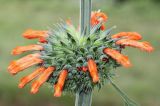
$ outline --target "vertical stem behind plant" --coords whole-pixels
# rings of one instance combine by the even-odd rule
[[[81,34],[81,36],[88,36],[90,33],[90,28],[91,24],[90,23],[92,4],[91,6],[92,2],[92,0],[80,0],[80,20],[81,28],[80,26],[81,30],[80,28]],[[87,92],[79,91],[81,92],[77,92],[76,95],[75,106],[91,106],[92,102],[92,91],[85,93]]]
[[[76,95],[75,106],[91,106],[92,102],[92,91],[87,93],[81,92],[77,92]]]
[[[82,37],[84,35],[89,35],[90,33],[90,25],[91,11],[92,8],[91,3],[92,5],[92,0],[79,0],[81,1],[80,6],[80,19],[81,29],[81,33]]]

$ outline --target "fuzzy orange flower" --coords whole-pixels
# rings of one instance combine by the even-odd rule
[[[40,87],[41,86],[47,81],[49,77],[53,72],[55,69],[55,67],[49,67],[45,70],[44,71],[39,77],[38,80],[34,81],[32,85],[31,92],[33,94],[37,93]]]
[[[11,62],[8,68],[8,70],[11,74],[15,75],[13,74],[16,74],[21,71],[33,65],[38,64],[43,62],[42,58],[41,60],[40,58],[40,54],[38,53],[34,53],[36,54],[31,54],[24,57],[18,60],[14,61]]]
[[[23,34],[23,37],[29,39],[39,39],[39,41],[43,43],[46,42],[46,38],[48,37],[48,31],[35,30],[30,29],[26,30]]]
[[[39,50],[37,51],[42,50],[43,50],[43,47],[40,45],[29,45],[27,46],[23,46],[17,47],[14,49],[13,49],[11,54],[14,55],[18,55],[23,53],[27,51],[35,50]]]
[[[99,82],[99,78],[98,73],[97,66],[94,60],[93,59],[89,59],[88,62],[88,69],[92,78],[93,82],[95,83]]]
[[[19,88],[22,88],[28,83],[38,76],[43,72],[45,71],[45,68],[43,67],[39,67],[41,68],[36,69],[34,72],[29,75],[24,77],[21,79],[19,84]]]
[[[126,39],[123,39],[119,40],[115,43],[118,45],[129,46],[141,49],[142,50],[149,52],[152,52],[154,49],[149,42],[139,42],[134,40]]]
[[[131,65],[131,64],[127,56],[122,55],[119,51],[108,48],[105,48],[103,51],[104,53],[110,56],[114,59],[119,63],[125,67],[130,67]]]
[[[65,83],[66,77],[67,79],[68,70],[62,70],[59,77],[56,85],[54,85],[55,92],[54,95],[56,97],[60,97],[62,93],[63,88]]]
[[[112,36],[113,40],[115,38],[120,38],[125,37],[127,39],[137,40],[141,40],[142,38],[142,36],[136,32],[121,32]]]
[[[96,12],[92,12],[91,17],[91,25],[94,26],[100,23],[101,21],[103,23],[107,21],[108,19],[107,15],[99,11],[94,11]],[[102,23],[101,30],[105,30],[105,25],[103,24]]]

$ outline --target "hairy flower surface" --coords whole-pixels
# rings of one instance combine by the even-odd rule
[[[39,40],[38,44],[34,45],[16,47],[12,52],[13,55],[21,54],[28,51],[33,51],[37,53],[28,55],[18,60],[12,61],[9,66],[8,69],[9,72],[14,75],[22,71],[31,66],[36,65],[39,67],[34,72],[29,75],[22,78],[19,84],[19,88],[23,88],[27,84],[36,78],[39,78],[34,81],[31,87],[31,93],[34,94],[38,92],[40,87],[46,82],[50,84],[54,90],[54,96],[60,97],[63,92],[88,92],[92,91],[96,87],[101,88],[105,83],[109,82],[109,78],[115,76],[115,68],[122,66],[126,67],[130,67],[131,63],[128,58],[128,57],[122,54],[122,50],[123,50],[125,46],[135,47],[149,52],[153,51],[153,47],[149,43],[145,42],[138,42],[142,39],[141,35],[135,32],[122,32],[117,34],[111,35],[112,28],[105,30],[104,22],[108,21],[108,17],[104,13],[97,11],[99,12],[92,12],[91,20],[91,24],[92,28],[90,34],[90,35],[81,36],[79,31],[73,26],[70,20],[67,20],[67,23],[62,23],[58,25],[57,29],[45,31],[41,31],[35,30],[30,29],[23,33],[23,37],[29,39],[37,39]]]

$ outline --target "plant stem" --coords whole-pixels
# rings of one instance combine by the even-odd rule
[[[81,34],[82,36],[87,35],[91,34],[90,33],[90,25],[91,11],[92,7],[91,3],[92,5],[92,0],[79,0],[81,1],[80,4],[80,16],[81,30]]]
[[[87,93],[82,92],[78,93],[80,92],[76,93],[76,95],[75,106],[91,106],[92,102],[92,91]]]
[[[93,0],[80,0],[80,9],[81,7],[80,12],[80,18],[81,28],[80,26],[81,30],[80,28],[81,34],[81,36],[89,36],[90,32],[90,28],[91,24],[90,23],[91,15],[91,11],[92,5],[91,7],[92,1]],[[92,91],[91,91],[87,93],[83,92],[77,92],[76,95],[75,106],[91,106],[92,102]]]

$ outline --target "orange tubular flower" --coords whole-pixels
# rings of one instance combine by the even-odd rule
[[[24,57],[16,61],[12,61],[9,66],[8,69],[9,72],[14,75],[23,70],[33,65],[42,63],[44,61],[38,57],[40,57],[40,54],[36,53],[37,54],[31,54]]]
[[[123,32],[116,34],[112,36],[113,39],[116,38],[126,37],[126,39],[139,40],[143,39],[142,38],[142,36],[136,32]]]
[[[149,42],[139,42],[134,40],[126,39],[122,39],[120,40],[119,40],[115,43],[118,45],[130,46],[133,47],[138,48],[145,51],[150,52],[152,52],[154,49]]]
[[[54,95],[56,97],[60,97],[62,93],[63,88],[65,83],[66,77],[67,79],[68,71],[66,70],[62,70],[58,79],[58,81],[56,85],[54,85],[55,92]]]
[[[35,78],[40,74],[43,72],[44,72],[45,68],[43,67],[39,67],[41,68],[36,69],[34,72],[29,75],[24,77],[20,80],[19,87],[19,88],[23,88],[24,86]]]
[[[49,67],[39,76],[38,80],[37,80],[34,82],[33,82],[31,90],[32,95],[33,94],[37,93],[40,87],[41,86],[47,81],[49,77],[53,72],[55,69],[55,67]]]
[[[131,64],[127,56],[125,56],[119,53],[120,52],[109,48],[105,48],[103,51],[104,53],[110,56],[114,59],[119,63],[123,65],[125,67],[130,67],[131,65]]]
[[[29,29],[23,33],[23,37],[29,39],[37,39],[38,38],[40,42],[44,43],[45,41],[46,43],[46,39],[44,38],[48,37],[48,31],[42,31]]]
[[[67,25],[71,26],[72,25],[72,21],[69,19],[67,19],[66,22]]]
[[[43,50],[43,47],[40,45],[31,45],[27,46],[23,46],[17,47],[14,49],[13,50],[11,54],[14,55],[18,55],[23,53],[27,51],[36,50]]]
[[[94,60],[93,59],[89,59],[88,62],[88,68],[93,81],[95,83],[99,82],[99,78],[98,73],[97,66]]]
[[[106,22],[108,20],[108,16],[107,18],[106,14],[103,13],[98,11],[99,12],[96,11],[94,12],[92,12],[91,17],[91,25],[94,26],[100,23],[101,22]],[[105,30],[105,25],[103,24],[102,23],[101,30]]]
[[[24,63],[24,62],[32,59],[33,58],[39,58],[41,55],[38,53],[34,53],[36,54],[31,54],[24,57],[16,61],[18,64]],[[14,67],[14,64],[13,64],[8,67],[9,69]],[[12,62],[10,63],[12,63],[16,62],[14,61]]]

